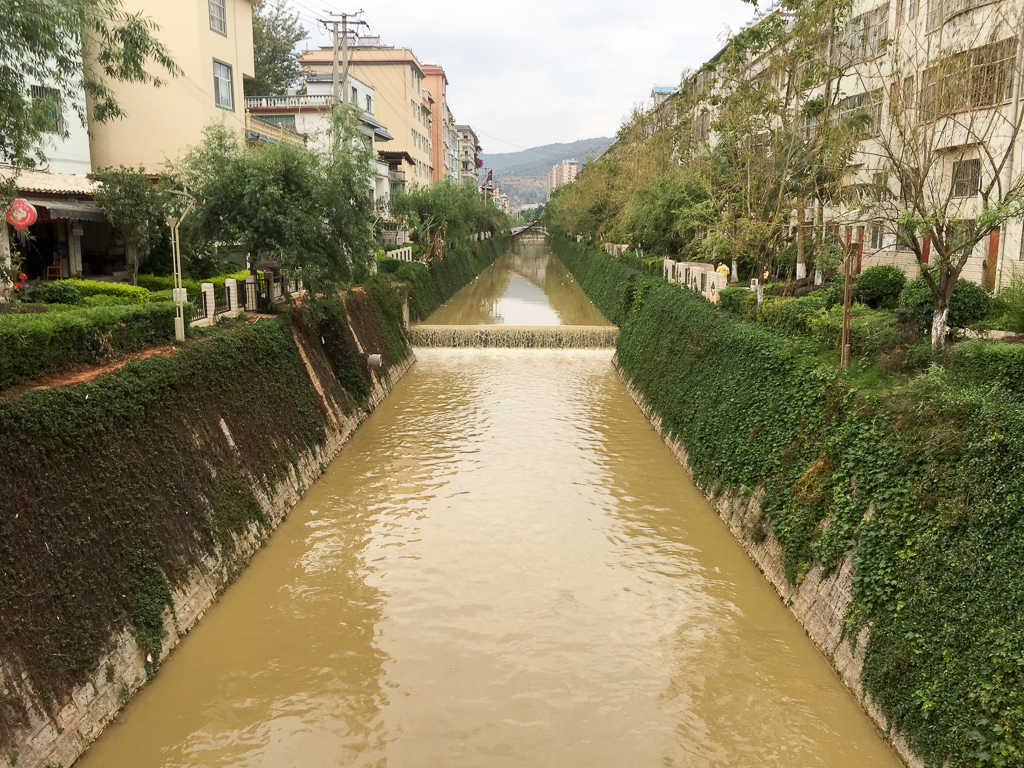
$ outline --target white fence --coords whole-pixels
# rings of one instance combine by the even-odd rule
[[[488,232],[483,232],[472,235],[472,241],[477,242],[489,239],[492,237],[492,233]]]
[[[618,258],[630,249],[629,245],[625,244],[609,244],[611,243],[603,245],[605,250],[609,255]]]
[[[413,252],[413,248],[408,246],[388,252],[387,255],[389,258],[396,259],[401,261],[410,262],[414,261]]]
[[[713,303],[719,303],[719,292],[727,286],[726,278],[715,270],[713,265],[704,263],[684,262],[679,262],[666,258],[663,263],[663,274],[666,279],[700,294]]]

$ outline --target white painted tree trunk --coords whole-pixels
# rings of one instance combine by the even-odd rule
[[[738,266],[737,261],[733,257],[731,265],[732,269],[731,273],[730,278],[733,283],[737,283],[739,281],[738,270]]]
[[[948,306],[939,311],[938,306],[933,316],[932,331],[932,344],[934,349],[940,349],[944,347],[949,329],[948,321],[949,311]]]

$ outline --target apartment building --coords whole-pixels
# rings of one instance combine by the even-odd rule
[[[482,150],[478,137],[471,126],[462,124],[453,126],[458,135],[458,180],[460,184],[472,183],[474,186],[478,185],[479,168],[483,166],[478,156]]]
[[[939,211],[949,233],[958,226],[973,226],[982,214],[987,197],[990,205],[1024,183],[1024,136],[1022,126],[1024,0],[901,0],[897,2],[855,0],[849,21],[834,41],[822,41],[841,76],[799,95],[794,104],[794,121],[809,144],[821,133],[821,119],[839,120],[852,115],[866,116],[870,130],[849,162],[843,183],[849,188],[863,190],[867,198],[857,205],[831,205],[810,199],[805,211],[794,211],[791,239],[802,229],[817,227],[834,232],[856,252],[856,271],[878,264],[895,264],[914,277],[919,273],[919,257],[926,263],[935,256],[935,233],[906,231],[899,222],[906,212]],[[961,276],[995,291],[1008,284],[1014,274],[1024,273],[1024,227],[1017,217],[990,231],[968,254]],[[671,109],[675,100],[689,98],[692,137],[713,147],[717,140],[711,127],[716,113],[713,74],[706,68],[689,82],[689,90],[671,95],[659,109]],[[778,88],[766,61],[750,60],[744,78]],[[810,103],[829,107],[828,118],[814,117],[804,107]]]
[[[258,0],[182,0],[173,3],[150,0],[123,0],[123,10],[151,19],[159,28],[156,35],[167,48],[183,73],[177,78],[163,78],[166,84],[159,89],[147,84],[116,82],[109,83],[126,115],[125,119],[90,124],[90,147],[92,168],[140,165],[150,171],[158,171],[169,161],[177,160],[188,147],[201,141],[203,129],[215,122],[222,122],[243,136],[246,129],[242,78],[254,75],[252,7]]]
[[[425,75],[423,66],[411,50],[381,45],[376,38],[359,38],[349,50],[349,72],[351,76],[372,87],[375,92],[375,118],[386,127],[393,140],[388,144],[387,157],[395,160],[395,172],[403,174],[410,185],[430,186],[433,179],[431,152],[431,118],[433,97],[425,87]],[[326,47],[318,50],[306,51],[300,60],[307,73],[314,76],[326,76],[331,74],[333,67],[333,49]]]
[[[447,178],[452,178],[457,181],[457,167],[452,161],[458,152],[458,144],[457,133],[453,130],[454,120],[448,104],[447,93],[448,80],[443,68],[438,65],[424,64],[423,69],[425,76],[424,84],[426,89],[432,96],[431,107],[431,147],[432,181],[437,182]]]
[[[577,160],[566,160],[552,168],[548,175],[547,189],[549,198],[555,189],[566,184],[572,183],[575,179],[579,172],[579,164]]]

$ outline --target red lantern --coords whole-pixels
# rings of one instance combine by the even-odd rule
[[[16,230],[25,230],[37,221],[38,215],[36,208],[25,200],[21,199],[16,199],[9,207],[6,214],[6,219]]]

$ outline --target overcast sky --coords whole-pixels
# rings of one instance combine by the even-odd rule
[[[345,7],[342,0],[286,0],[311,34],[309,48],[329,43],[328,35],[314,23],[329,10],[352,12],[365,9],[363,17],[386,45],[411,48],[422,63],[441,64],[449,76],[448,102],[458,122],[471,124],[480,136],[486,153],[511,152],[542,145],[613,135],[634,104],[647,100],[653,85],[677,85],[684,69],[698,67],[721,48],[723,37],[753,18],[754,8],[744,0],[634,0],[624,3],[601,0],[517,0],[513,2],[487,3],[447,0],[356,0],[360,5]]]

